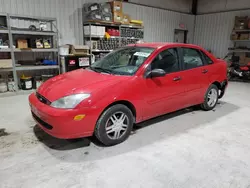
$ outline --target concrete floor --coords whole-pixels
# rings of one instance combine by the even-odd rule
[[[62,188],[66,187],[83,188],[102,187],[115,188],[120,187],[145,188],[150,187],[196,188],[250,188],[250,84],[244,83],[230,83],[227,94],[214,111],[206,112],[190,108],[140,124],[133,135],[125,143],[112,147],[103,147],[96,145],[94,140],[84,139],[72,142],[53,138],[46,134],[37,127],[31,117],[28,106],[27,95],[22,95],[0,98],[0,128],[5,128],[8,135],[0,137],[0,188],[12,187],[14,188],[21,187],[25,188],[44,187]]]

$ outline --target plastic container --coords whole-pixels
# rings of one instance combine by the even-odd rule
[[[0,93],[3,93],[8,91],[7,84],[5,82],[1,82],[0,80]]]
[[[13,79],[9,79],[8,84],[8,91],[15,92],[15,83]]]
[[[43,63],[45,65],[57,65],[57,62],[56,61],[48,60],[44,60]]]
[[[59,49],[59,54],[63,56],[65,56],[69,55],[69,46],[67,45],[63,45],[65,46],[60,46]]]

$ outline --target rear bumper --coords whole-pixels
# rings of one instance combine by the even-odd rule
[[[90,108],[78,109],[58,109],[51,107],[48,105],[44,104],[38,100],[34,93],[29,96],[29,101],[32,114],[33,118],[44,131],[53,136],[57,138],[67,139],[80,138],[85,137],[92,136],[94,131],[95,126],[98,116],[96,113],[95,109]],[[78,115],[85,115],[85,119],[84,117],[81,121],[73,119]]]
[[[220,99],[225,95],[225,92],[227,88],[228,84],[228,80],[225,80],[219,84],[222,86],[220,88],[221,92],[219,96],[219,100]]]

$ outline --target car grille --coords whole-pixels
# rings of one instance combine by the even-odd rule
[[[32,115],[35,120],[41,125],[47,129],[51,130],[54,128],[52,126],[42,120],[32,112]]]
[[[50,101],[40,94],[38,93],[36,93],[36,95],[39,101],[45,104],[49,105],[52,103]]]

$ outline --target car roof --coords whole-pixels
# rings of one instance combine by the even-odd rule
[[[170,47],[183,47],[196,48],[201,49],[201,47],[196,45],[191,44],[177,43],[167,43],[161,42],[158,42],[154,43],[145,43],[131,44],[127,46],[131,46],[145,47],[154,48]]]

